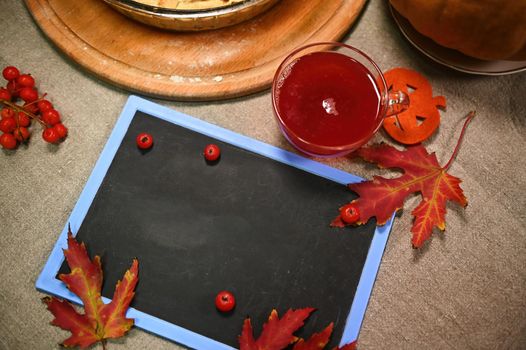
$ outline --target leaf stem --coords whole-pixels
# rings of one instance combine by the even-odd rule
[[[106,340],[103,339],[101,342],[102,346],[102,349],[104,350],[108,349],[106,347]]]
[[[447,171],[456,157],[458,152],[465,133],[466,129],[468,125],[475,116],[476,112],[474,111],[470,111],[464,124],[462,128],[461,133],[458,140],[452,155],[447,164],[442,168]]]
[[[40,123],[44,128],[48,126],[38,117],[32,113],[25,110],[23,107],[9,101],[2,99],[0,99],[0,103],[8,107],[13,109],[18,112],[21,112]]]

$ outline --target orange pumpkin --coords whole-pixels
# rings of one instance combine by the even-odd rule
[[[390,0],[391,4],[402,16],[406,17],[416,30],[443,46],[457,50],[469,56],[487,60],[526,60],[526,0]]]

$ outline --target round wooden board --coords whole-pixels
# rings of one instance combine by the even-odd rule
[[[267,12],[251,20],[232,27],[212,31],[196,32],[169,32],[146,26],[133,21],[113,10],[101,0],[25,0],[28,8],[41,28],[57,46],[75,61],[101,78],[129,90],[156,97],[180,100],[215,100],[245,95],[265,89],[270,85],[276,69],[285,56],[295,48],[309,42],[337,40],[343,36],[362,10],[365,0],[282,0]]]

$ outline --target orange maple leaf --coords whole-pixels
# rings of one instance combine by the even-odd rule
[[[242,333],[239,337],[240,350],[281,350],[297,340],[293,333],[303,326],[304,322],[314,310],[313,308],[305,308],[296,310],[288,310],[282,318],[280,319],[276,310],[272,310],[267,322],[263,327],[263,331],[257,340],[254,339],[252,326],[249,317],[243,323]]]
[[[355,154],[366,160],[374,163],[383,168],[395,168],[402,169],[405,173],[400,177],[391,179],[375,176],[373,180],[349,185],[350,189],[358,194],[359,198],[352,202],[358,207],[360,218],[356,224],[360,225],[365,223],[372,217],[376,217],[378,225],[384,225],[397,210],[401,209],[407,196],[413,193],[420,193],[423,198],[422,202],[413,210],[412,214],[415,218],[411,232],[413,233],[412,240],[413,247],[418,248],[431,236],[434,227],[445,230],[446,201],[451,200],[464,207],[468,204],[460,186],[461,180],[447,173],[447,172],[459,149],[460,144],[467,126],[476,113],[470,111],[452,156],[445,166],[440,166],[434,152],[430,154],[422,145],[408,147],[405,151],[401,151],[391,146],[383,144],[359,149]],[[332,221],[331,226],[342,227],[346,224],[339,215]]]
[[[315,333],[306,341],[299,339],[295,344],[292,350],[323,350],[328,343],[333,330],[333,322],[323,330],[323,331],[319,333]],[[331,350],[356,350],[357,344],[355,340],[354,342],[347,344],[342,347],[335,347]]]
[[[360,196],[352,202],[359,208],[360,218],[357,224],[365,224],[372,217],[376,217],[378,225],[383,225],[391,218],[392,213],[402,208],[406,197],[413,193],[420,192],[423,197],[421,204],[411,213],[416,217],[411,231],[413,234],[412,243],[414,247],[420,247],[431,235],[433,226],[444,231],[445,227],[446,200],[452,200],[463,206],[467,206],[467,201],[460,186],[460,179],[450,175],[439,165],[435,154],[429,154],[424,147],[420,145],[411,147],[404,151],[400,151],[391,146],[385,145],[379,145],[360,149],[356,154],[368,161],[377,163],[380,167],[395,168],[402,168],[405,174],[398,178],[388,179],[378,176],[374,176],[373,180],[349,185],[350,189]],[[333,222],[332,226],[345,226],[343,221],[339,215]]]
[[[239,337],[240,350],[281,350],[286,348],[293,343],[295,343],[292,350],[323,350],[328,343],[333,330],[333,323],[329,324],[322,332],[313,334],[308,340],[301,339],[294,336],[295,332],[304,325],[304,322],[314,310],[313,308],[306,308],[295,310],[288,310],[282,318],[280,319],[276,310],[272,310],[267,323],[263,325],[263,330],[260,336],[257,340],[254,339],[252,326],[249,317],[244,321],[242,333]],[[356,341],[340,348],[336,347],[332,350],[356,350]]]
[[[352,202],[358,207],[360,218],[356,224],[365,224],[372,217],[376,217],[378,225],[383,225],[389,220],[393,213],[402,208],[406,197],[413,193],[420,193],[423,198],[422,202],[411,212],[415,218],[412,229],[412,243],[415,248],[421,247],[426,240],[430,238],[434,227],[445,231],[446,201],[453,201],[464,207],[468,204],[460,186],[461,180],[447,173],[450,166],[457,153],[467,125],[474,116],[474,112],[471,112],[467,119],[454,152],[447,164],[443,167],[439,165],[435,153],[429,153],[422,145],[412,146],[403,151],[398,150],[391,146],[384,144],[359,149],[356,154],[369,162],[373,162],[383,168],[396,168],[401,169],[405,172],[401,177],[389,179],[378,176],[373,177],[373,180],[349,185],[350,189],[360,196]],[[346,225],[339,215],[331,224],[331,226],[342,227]]]
[[[105,349],[105,339],[122,337],[133,325],[135,320],[124,317],[135,294],[134,290],[138,280],[138,260],[134,259],[131,268],[127,270],[122,281],[117,283],[112,301],[106,305],[102,302],[101,291],[103,275],[99,256],[95,256],[92,262],[89,258],[84,243],[79,244],[69,230],[68,235],[68,249],[64,249],[64,254],[71,271],[69,274],[62,274],[58,276],[73,293],[77,295],[83,302],[85,313],[80,315],[69,302],[60,300],[54,297],[46,297],[42,299],[48,309],[55,317],[51,324],[71,332],[71,336],[61,344],[66,347],[78,346],[85,348],[100,341]]]

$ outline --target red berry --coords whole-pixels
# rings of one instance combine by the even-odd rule
[[[360,216],[359,210],[357,206],[356,205],[351,203],[344,206],[340,209],[340,215],[343,221],[348,224],[353,224],[357,222],[359,220]]]
[[[41,100],[39,101],[38,101],[37,105],[40,112],[41,113],[43,113],[49,110],[53,109],[53,107],[52,103],[47,100]]]
[[[6,86],[7,89],[10,93],[13,99],[14,98],[18,96],[18,90],[19,88],[16,82],[16,80],[12,80],[11,82],[10,80]]]
[[[49,143],[57,143],[60,139],[60,137],[56,131],[51,127],[44,129],[42,136],[45,141]]]
[[[0,112],[1,118],[2,119],[12,117],[16,116],[15,115],[15,113],[12,109],[8,108],[5,108]]]
[[[20,98],[26,102],[28,103],[36,101],[38,98],[38,94],[37,90],[31,87],[25,87],[21,89],[19,93]]]
[[[16,67],[12,66],[7,66],[9,67],[5,67],[2,73],[4,78],[9,81],[11,81],[18,78],[20,76],[20,72],[19,71]]]
[[[204,150],[204,156],[206,160],[211,161],[215,161],[220,157],[221,153],[220,149],[217,145],[213,144],[210,144],[206,146]]]
[[[16,121],[14,117],[9,117],[0,120],[0,131],[4,132],[5,133],[10,133],[14,131],[17,126],[17,125]]]
[[[66,137],[68,133],[68,129],[61,123],[60,123],[53,125],[53,128],[55,131],[59,136],[62,139]]]
[[[235,298],[233,294],[231,292],[227,291],[222,291],[217,294],[217,295],[215,299],[215,305],[218,310],[222,312],[229,312],[234,309],[235,305]]]
[[[53,109],[45,111],[42,115],[42,120],[47,124],[52,126],[60,122],[61,119],[60,116],[59,112]]]
[[[22,74],[24,75],[21,75],[16,79],[16,83],[20,88],[25,87],[29,87],[31,88],[35,86],[35,81],[33,77],[31,75],[27,74]]]
[[[0,99],[6,100],[11,102],[12,96],[8,89],[4,88],[0,88]]]
[[[152,147],[153,145],[153,136],[147,133],[140,133],[136,138],[136,142],[137,146],[141,149],[148,149]]]
[[[31,120],[25,113],[21,112],[19,112],[16,120],[17,121],[19,126],[23,127],[27,127],[31,124]]]
[[[26,127],[17,127],[19,128],[15,129],[14,134],[15,138],[20,142],[23,142],[30,138],[30,133]]]
[[[23,107],[24,110],[33,114],[37,114],[39,112],[38,107],[35,103],[25,103]]]
[[[17,146],[17,141],[13,134],[7,133],[0,135],[0,145],[5,149],[15,149]]]

